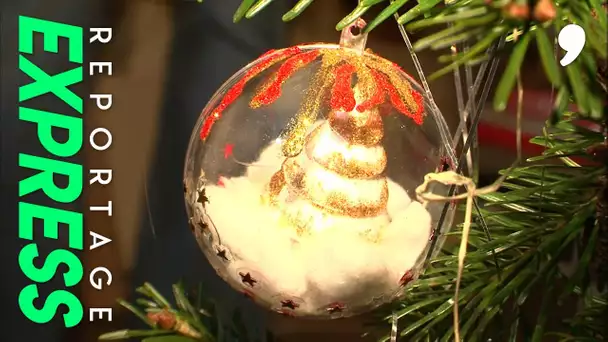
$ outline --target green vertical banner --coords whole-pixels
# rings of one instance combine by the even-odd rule
[[[18,85],[18,112],[19,120],[30,125],[31,139],[35,139],[44,149],[43,155],[34,155],[28,152],[19,152],[18,157],[18,167],[25,170],[27,175],[18,180],[18,238],[23,240],[18,256],[18,265],[28,282],[18,294],[19,309],[28,320],[38,324],[46,324],[55,319],[62,319],[64,328],[71,328],[80,324],[84,317],[84,308],[74,289],[83,280],[84,268],[78,252],[83,250],[84,240],[84,224],[83,213],[63,209],[63,205],[79,201],[83,191],[83,165],[68,159],[80,153],[83,146],[83,98],[75,93],[74,86],[83,82],[84,42],[84,29],[78,26],[27,16],[18,16],[18,70],[30,80]],[[46,58],[67,57],[69,68],[59,71],[46,67],[39,55],[54,55]],[[38,245],[42,239],[57,240],[67,236],[67,249],[60,243],[48,253],[42,254]],[[48,295],[42,296],[39,286],[56,277],[62,278],[61,286],[52,290]],[[53,97],[53,112],[38,99]],[[45,197],[45,205],[38,203],[41,196]]]

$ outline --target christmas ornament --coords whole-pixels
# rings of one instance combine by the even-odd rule
[[[450,223],[451,209],[442,213],[443,205],[433,203],[426,208],[413,198],[415,189],[427,173],[436,171],[445,161],[446,144],[440,133],[446,124],[440,116],[426,115],[428,106],[418,85],[395,64],[365,50],[366,34],[354,35],[349,27],[342,32],[340,45],[321,44],[298,46],[268,52],[238,72],[221,87],[203,111],[192,136],[185,167],[185,198],[192,228],[203,251],[220,276],[245,295],[273,310],[291,316],[322,317],[341,317],[364,312],[403,295],[404,289],[420,272],[423,259],[428,255],[432,232],[441,219],[445,227]],[[366,24],[360,19],[354,26],[361,28]]]

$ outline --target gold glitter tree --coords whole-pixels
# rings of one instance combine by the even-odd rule
[[[386,152],[380,143],[384,132],[380,111],[377,107],[361,112],[356,109],[349,112],[334,110],[329,113],[327,120],[313,126],[306,136],[302,153],[285,160],[281,168],[271,179],[266,197],[271,204],[280,206],[290,224],[297,226],[299,234],[313,230],[329,228],[337,216],[362,219],[362,227],[376,226],[378,230],[388,222],[386,207],[388,199],[388,187],[387,180],[383,173],[387,163]],[[360,90],[356,86],[354,91],[357,102],[363,101]],[[375,221],[370,226],[370,220]]]

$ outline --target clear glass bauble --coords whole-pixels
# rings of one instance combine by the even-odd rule
[[[416,200],[414,191],[427,173],[438,171],[446,162],[447,143],[439,132],[447,126],[440,116],[432,115],[422,90],[411,78],[392,63],[373,54],[341,45],[307,45],[269,52],[240,70],[219,89],[203,110],[192,135],[185,165],[184,182],[186,205],[192,229],[202,250],[219,275],[234,288],[270,310],[293,316],[317,318],[343,317],[366,312],[406,294],[404,288],[420,273],[426,257],[441,247],[431,233],[439,226],[449,227],[454,206],[434,202],[425,207]],[[423,105],[414,118],[415,107],[406,116],[395,97],[403,94],[404,83],[411,88],[410,105]],[[369,98],[382,93],[384,98],[370,104]],[[368,71],[379,78],[365,84]],[[383,70],[389,73],[383,76],[393,87],[381,82]],[[433,192],[446,195],[447,187]],[[352,63],[354,68],[340,66]]]

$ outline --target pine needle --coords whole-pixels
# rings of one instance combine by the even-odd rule
[[[508,170],[507,170],[492,184],[483,188],[477,189],[475,183],[472,179],[459,174],[453,171],[449,171],[438,173],[430,173],[426,175],[422,184],[416,188],[416,193],[418,200],[422,202],[423,206],[426,208],[430,202],[447,202],[466,198],[465,215],[463,225],[462,236],[458,253],[458,262],[457,275],[455,287],[453,310],[454,314],[453,321],[454,336],[456,341],[461,341],[460,335],[459,310],[460,286],[464,269],[464,264],[466,257],[472,219],[474,197],[493,193],[501,188],[506,178],[510,175],[512,170],[520,163],[522,156],[522,128],[523,96],[524,92],[520,74],[518,71],[516,80],[517,84],[517,107],[516,136],[517,158]],[[451,185],[462,186],[466,188],[466,193],[453,196],[445,196],[439,195],[429,192],[430,184],[436,182],[446,185]]]
[[[459,247],[458,258],[458,266],[453,308],[454,312],[454,333],[456,341],[460,341],[459,316],[459,307],[460,285],[464,268],[464,262],[466,257],[470,231],[474,197],[492,193],[498,190],[510,172],[505,172],[502,176],[489,186],[477,189],[473,180],[469,178],[452,171],[446,171],[438,173],[430,173],[425,176],[424,181],[420,186],[416,188],[416,193],[418,200],[422,202],[423,206],[427,207],[430,202],[446,202],[463,199],[466,199],[466,205],[461,242]],[[468,189],[466,193],[453,196],[443,196],[429,192],[430,184],[436,182],[445,185],[451,185],[462,186]],[[513,169],[518,163],[514,163],[509,170]]]

